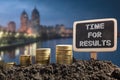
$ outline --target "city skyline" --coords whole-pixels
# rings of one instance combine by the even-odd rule
[[[1,4],[0,11],[0,25],[4,26],[8,26],[7,25],[10,21],[14,21],[16,24],[17,30],[20,26],[20,18],[21,14],[23,11],[24,10],[26,11],[30,19],[31,15],[31,11],[36,7],[40,13],[41,26],[42,25],[50,25],[63,24],[67,27],[72,27],[74,21],[90,19],[103,18],[116,18],[118,21],[118,26],[120,21],[119,16],[120,13],[119,8],[119,3],[120,1],[118,0],[115,1],[109,0],[109,3],[108,0],[104,1],[104,0],[97,1],[99,0],[88,1],[78,0],[74,1],[70,0],[59,0],[61,1],[53,0],[50,1],[46,0],[8,0],[3,0],[5,1],[0,1],[0,6]]]

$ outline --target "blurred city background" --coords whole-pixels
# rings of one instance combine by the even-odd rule
[[[55,48],[57,44],[71,44],[72,46],[73,39],[72,41],[72,36],[73,30],[72,32],[73,26],[73,22],[76,21],[93,19],[100,18],[116,18],[118,22],[118,33],[119,31],[119,23],[120,19],[119,16],[120,12],[119,9],[120,5],[119,4],[119,0],[114,1],[112,0],[99,0],[101,1],[95,0],[94,1],[78,0],[74,1],[70,0],[59,0],[61,1],[55,0],[50,0],[52,1],[46,0],[2,0],[4,1],[0,1],[0,48],[0,59],[4,60],[6,62],[15,62],[19,65],[19,56],[26,53],[32,55],[34,59],[35,51],[38,48],[44,47],[51,48],[51,63],[55,63]],[[120,66],[120,65],[118,61],[120,60],[119,37],[118,39],[118,45],[117,51],[114,52],[98,53],[98,59],[103,60],[107,60],[111,61],[117,65]],[[90,54],[88,53],[82,53],[74,52],[73,50],[73,56],[77,59],[84,60],[82,59],[86,60],[90,59]],[[34,60],[33,59],[33,64],[34,62]],[[119,32],[118,35],[119,36]]]

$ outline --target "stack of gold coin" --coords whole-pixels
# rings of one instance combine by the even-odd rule
[[[72,45],[56,45],[56,63],[61,64],[70,64],[74,61],[73,60],[72,57],[73,59],[72,49]]]
[[[36,50],[36,63],[39,64],[45,65],[49,64],[50,60],[50,56],[51,50],[50,48],[40,48]]]
[[[28,65],[32,64],[32,59],[30,55],[21,55],[20,58],[20,65],[23,66],[30,66]]]
[[[10,67],[8,68],[15,66],[17,64],[14,62],[8,62],[6,66],[6,67]]]

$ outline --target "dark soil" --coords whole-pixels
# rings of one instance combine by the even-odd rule
[[[70,65],[66,65],[56,64],[55,63],[51,64],[45,66],[37,64],[31,65],[27,67],[13,66],[15,67],[7,68],[7,69],[1,66],[0,69],[0,80],[120,80],[120,68],[108,61],[91,60],[85,61],[87,60],[78,60],[80,61],[75,61],[74,63]]]

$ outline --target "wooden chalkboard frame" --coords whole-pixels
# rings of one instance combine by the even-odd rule
[[[107,18],[103,19],[95,19],[91,20],[79,21],[75,21],[73,25],[73,47],[74,51],[81,52],[111,52],[116,50],[117,48],[117,20],[114,18]],[[95,22],[101,22],[102,21],[113,21],[114,25],[113,28],[114,26],[114,46],[110,48],[105,47],[107,48],[77,48],[76,45],[76,33],[77,35],[76,30],[76,25],[79,24],[87,23],[92,22],[90,23]]]

